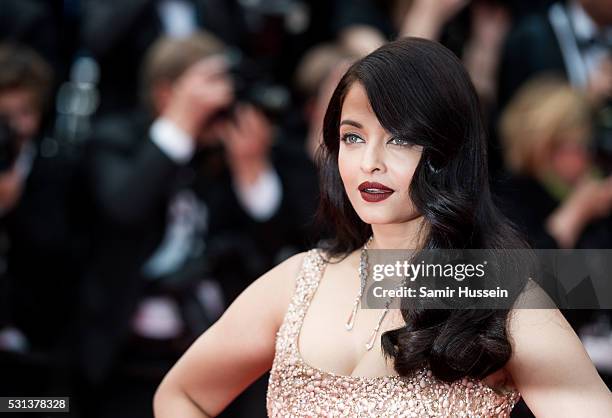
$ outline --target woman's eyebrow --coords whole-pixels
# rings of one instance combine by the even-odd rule
[[[363,127],[361,124],[355,121],[351,120],[343,120],[342,122],[341,120],[340,126],[343,125],[348,125],[353,126],[359,129],[362,129]]]

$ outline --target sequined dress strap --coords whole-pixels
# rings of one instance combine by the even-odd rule
[[[318,286],[325,264],[319,249],[315,248],[310,250],[305,254],[301,268],[296,279],[295,291],[289,305],[288,311],[279,330],[279,335],[284,334],[282,340],[287,342],[287,347],[276,347],[287,352],[293,356],[298,353],[297,346],[297,342],[302,323],[309,304]]]

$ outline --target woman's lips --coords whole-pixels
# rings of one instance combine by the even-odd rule
[[[362,182],[358,188],[363,199],[368,202],[378,202],[384,200],[390,196],[394,191],[388,187],[380,183],[374,182]]]

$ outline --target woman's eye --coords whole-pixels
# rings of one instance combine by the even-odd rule
[[[361,142],[362,140],[360,137],[354,134],[344,134],[342,137],[342,141],[349,144],[354,143]]]
[[[411,146],[412,144],[409,140],[400,138],[393,138],[387,142],[394,145],[405,146]]]

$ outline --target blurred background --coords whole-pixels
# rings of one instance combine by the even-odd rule
[[[439,40],[462,59],[478,91],[489,132],[491,181],[500,206],[536,248],[612,248],[612,0],[115,0],[0,0],[0,395],[5,396],[71,396],[71,417],[152,417],[151,397],[162,377],[195,338],[208,328],[250,282],[289,256],[313,247],[330,232],[318,230],[312,221],[318,198],[318,183],[312,157],[321,137],[321,121],[333,88],[350,63],[393,38],[409,35]],[[564,311],[609,387],[612,374],[612,337],[609,311]],[[266,373],[220,416],[227,417],[265,417]],[[516,417],[533,417],[522,400],[512,413]]]

